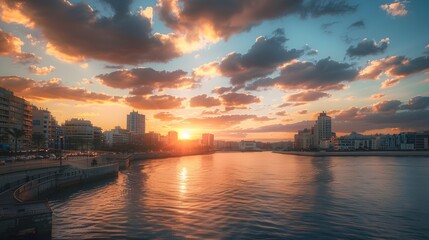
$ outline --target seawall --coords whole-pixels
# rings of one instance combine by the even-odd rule
[[[290,151],[274,151],[274,153],[284,154],[289,155],[307,156],[318,157],[337,156],[352,157],[369,156],[373,156],[402,157],[412,156],[425,157],[429,157],[429,151],[359,151],[337,152],[310,152]]]

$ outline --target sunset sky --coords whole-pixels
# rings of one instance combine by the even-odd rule
[[[216,139],[282,140],[291,139],[296,131],[312,125],[318,112],[325,111],[333,118],[333,130],[340,135],[355,131],[365,134],[429,130],[429,1],[421,0],[400,1],[384,0],[361,1],[239,0],[160,0],[156,1],[108,0],[68,1],[56,0],[24,1],[0,0],[0,86],[13,91],[36,106],[49,109],[59,122],[75,117],[91,120],[93,124],[107,130],[117,126],[126,127],[126,114],[134,109],[147,116],[146,129],[164,134],[171,130],[188,131],[196,139],[204,132],[214,133]]]

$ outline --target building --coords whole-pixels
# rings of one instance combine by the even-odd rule
[[[103,145],[104,139],[103,135],[102,128],[94,126],[93,129],[94,140],[93,141],[94,149],[98,149]]]
[[[142,134],[142,136],[145,132],[145,115],[141,114],[137,113],[139,112],[132,111],[131,113],[127,115],[127,130],[132,133]]]
[[[257,147],[257,142],[255,141],[246,141],[242,140],[244,141],[240,141],[239,146],[240,151],[257,151],[261,150]]]
[[[328,115],[324,112],[323,112],[319,114],[319,115],[314,126],[314,132],[315,138],[314,143],[316,147],[319,147],[322,140],[329,140],[333,136],[332,129],[331,117],[327,116]]]
[[[55,135],[55,129],[54,125],[56,121],[55,120],[51,114],[51,112],[46,109],[37,108],[36,106],[32,106],[32,133],[35,134],[42,134],[44,137],[44,142],[40,147],[44,148],[48,148],[52,143],[54,141]]]
[[[8,129],[18,129],[23,131],[23,135],[17,139],[17,149],[22,149],[29,148],[31,143],[32,129],[32,111],[30,103],[24,99],[16,96],[14,96],[13,92],[9,91],[4,88],[0,87],[0,148],[9,148],[13,149],[15,145],[15,138],[8,134]]]
[[[201,144],[203,147],[212,148],[214,147],[214,135],[209,133],[203,133],[202,135]]]
[[[145,133],[144,136],[144,142],[146,146],[150,147],[154,147],[160,144],[160,139],[161,135],[158,133],[152,132],[152,131],[148,133]]]
[[[66,145],[66,149],[81,150],[86,150],[93,149],[94,137],[94,128],[90,120],[72,118],[71,120],[66,120],[62,126],[64,133],[65,141]]]
[[[106,145],[111,146],[115,145],[128,144],[130,141],[130,133],[127,129],[123,129],[119,126],[116,126],[115,128],[109,131],[106,131],[102,134],[104,134],[104,140]]]
[[[294,148],[300,150],[309,150],[313,148],[314,148],[314,128],[310,129],[305,128],[305,129],[298,131],[298,132],[294,137]]]
[[[167,141],[168,144],[171,145],[176,145],[178,142],[178,133],[175,131],[169,131],[167,137],[168,140]]]

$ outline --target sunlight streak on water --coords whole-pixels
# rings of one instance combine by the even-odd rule
[[[50,204],[54,212],[53,227],[53,239],[111,238],[118,239],[270,239],[300,238],[325,239],[378,238],[401,239],[429,239],[429,190],[429,161],[424,158],[356,157],[346,158],[318,158],[291,156],[263,152],[259,153],[226,153],[134,162],[129,170],[119,174],[118,178],[87,185],[79,189],[69,189],[51,197]]]

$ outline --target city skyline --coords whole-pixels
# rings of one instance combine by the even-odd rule
[[[202,4],[197,1],[95,1],[64,1],[20,2],[1,0],[0,5],[0,86],[8,89],[39,107],[48,109],[61,123],[72,118],[83,118],[106,130],[119,126],[126,129],[126,115],[134,110],[146,116],[146,132],[154,131],[165,135],[170,131],[185,132],[188,138],[197,138],[208,131],[219,139],[278,140],[291,139],[298,130],[311,127],[320,112],[325,111],[332,117],[332,130],[340,136],[353,132],[368,134],[429,130],[429,33],[425,24],[429,19],[425,11],[429,6],[426,1],[337,1],[333,3],[313,1],[231,1],[227,2],[207,1]]]

